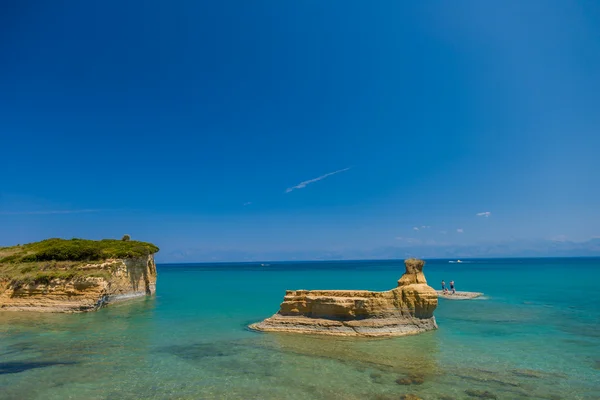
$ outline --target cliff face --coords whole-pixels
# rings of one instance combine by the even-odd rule
[[[433,312],[437,306],[437,294],[434,289],[428,286],[423,271],[424,261],[411,259],[405,261],[406,271],[398,282],[398,287],[389,291],[383,292],[336,290],[305,290],[287,291],[278,313],[258,323],[250,325],[251,329],[264,331],[351,336],[399,336],[419,333],[437,328]]]
[[[153,255],[142,257],[118,259],[111,259],[98,263],[91,263],[83,265],[77,268],[83,270],[91,270],[103,272],[100,276],[87,276],[70,279],[62,279],[56,278],[44,283],[15,284],[9,280],[0,280],[0,311],[76,312],[92,311],[114,302],[154,294],[156,285],[156,267]]]

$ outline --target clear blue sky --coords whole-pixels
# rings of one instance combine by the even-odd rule
[[[409,242],[459,244],[516,239],[551,239],[585,241],[600,233],[600,1],[479,1],[448,2],[350,1],[100,1],[7,1],[0,6],[0,246],[54,237],[119,237],[124,233],[159,244],[165,262],[182,252],[366,249]],[[336,171],[327,177],[291,191],[286,189]]]

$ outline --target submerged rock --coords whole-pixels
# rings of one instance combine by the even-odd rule
[[[405,394],[400,396],[400,400],[421,400],[423,399],[413,394]]]
[[[468,396],[483,399],[494,399],[492,400],[498,399],[496,395],[488,391],[476,390],[472,389],[468,389],[464,391]]]
[[[368,398],[371,400],[397,400],[397,397],[391,395],[385,394],[376,394],[371,397]]]
[[[542,378],[542,374],[539,372],[534,370],[522,369],[516,369],[511,371],[513,375],[520,377],[529,378]]]
[[[437,295],[434,289],[428,286],[423,272],[424,260],[408,259],[405,263],[406,270],[400,279],[396,288],[386,292],[375,292],[363,290],[288,290],[278,313],[261,322],[250,325],[251,329],[269,332],[281,332],[346,336],[364,336],[368,337],[412,335],[438,328],[433,313],[437,305]]]
[[[419,385],[424,383],[424,377],[421,375],[412,374],[406,377],[401,377],[396,380],[396,383],[402,385],[411,385],[415,384]]]
[[[398,395],[396,394],[376,394],[371,397],[368,398],[371,400],[423,400],[423,399],[413,394],[403,394],[398,397]]]
[[[381,373],[372,373],[371,372],[370,377],[373,383],[381,384],[385,382]]]

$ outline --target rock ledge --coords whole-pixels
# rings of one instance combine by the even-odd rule
[[[477,298],[483,296],[483,293],[477,292],[460,292],[458,291],[453,294],[449,293],[444,294],[443,291],[439,290],[440,291],[437,291],[438,296],[445,299],[456,300],[465,300]]]

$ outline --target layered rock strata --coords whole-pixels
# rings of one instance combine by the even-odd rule
[[[77,312],[94,311],[108,304],[139,297],[153,295],[156,288],[156,267],[153,255],[143,257],[105,260],[100,263],[93,263],[82,265],[79,269],[103,272],[100,276],[87,276],[70,279],[53,279],[45,283],[32,283],[17,285],[7,280],[0,282],[0,311],[70,312]]]
[[[424,260],[410,259],[405,261],[406,270],[400,279],[396,288],[383,292],[375,292],[363,290],[291,290],[287,291],[278,313],[261,322],[250,325],[251,329],[268,332],[281,332],[346,336],[364,336],[369,337],[410,335],[436,329],[437,325],[433,314],[438,302],[438,296],[435,290],[428,286],[423,272]]]

